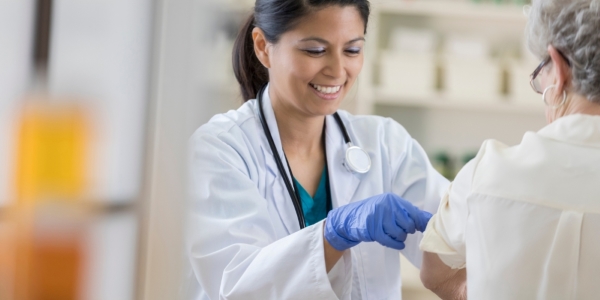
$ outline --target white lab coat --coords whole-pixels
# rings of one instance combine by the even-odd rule
[[[375,243],[363,243],[347,251],[331,272],[326,273],[323,249],[323,221],[300,231],[294,207],[280,175],[261,124],[256,100],[250,100],[237,110],[216,116],[208,123],[198,129],[191,139],[192,158],[191,165],[192,206],[187,249],[191,268],[184,289],[188,299],[401,299],[399,252]],[[341,131],[332,116],[326,116],[326,149],[333,208],[386,192],[396,193],[423,210],[435,212],[448,182],[432,168],[424,151],[399,124],[392,120],[373,116],[354,116],[344,111],[339,111],[353,142],[368,152],[372,160],[372,169],[366,174],[355,174],[348,171],[342,164],[346,148]],[[265,116],[281,159],[285,163],[277,125],[267,89],[263,97]],[[409,236],[403,253],[414,265],[421,266],[421,253],[418,246],[422,234]]]
[[[491,140],[484,143],[477,157],[460,172],[440,205],[438,213],[431,219],[421,245],[423,250],[438,254],[444,263],[453,268],[467,267],[468,299],[597,299],[600,295],[600,158],[600,116],[570,115],[559,119],[536,133],[530,132],[525,135],[521,144],[513,147]]]

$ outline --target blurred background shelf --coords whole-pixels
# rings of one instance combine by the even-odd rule
[[[356,104],[351,112],[359,114],[377,114],[397,120],[422,146],[436,165],[442,165],[450,179],[478,149],[484,140],[492,138],[510,145],[518,144],[526,131],[537,131],[545,125],[544,107],[540,97],[529,88],[529,75],[540,61],[528,53],[525,44],[525,32],[527,21],[525,4],[529,1],[509,0],[371,0],[373,10],[369,24],[365,62]]]
[[[466,111],[477,113],[478,112],[492,112],[512,114],[522,114],[543,115],[544,111],[543,104],[535,105],[534,101],[530,104],[523,104],[524,100],[518,100],[507,97],[499,97],[496,99],[486,99],[486,102],[480,101],[473,101],[456,99],[452,99],[446,96],[442,95],[427,97],[393,96],[392,95],[378,94],[375,99],[375,104],[394,105],[400,107],[408,107],[434,109],[444,109]]]
[[[491,21],[510,22],[517,22],[526,23],[526,18],[522,5],[511,4],[480,3],[461,1],[442,1],[438,0],[406,1],[394,1],[388,0],[386,1],[373,1],[373,7],[378,11],[385,13],[390,13],[403,15],[466,19]]]

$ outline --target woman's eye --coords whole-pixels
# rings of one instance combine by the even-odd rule
[[[360,53],[361,51],[361,49],[359,48],[350,48],[346,50],[346,52],[352,55],[356,55]]]
[[[307,53],[311,55],[320,55],[326,52],[325,51],[324,49],[305,49],[307,50],[303,50]]]

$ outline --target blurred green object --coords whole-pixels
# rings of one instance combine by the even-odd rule
[[[449,154],[447,152],[443,151],[435,155],[433,159],[433,165],[434,167],[441,175],[450,180],[454,180],[455,174],[453,166],[453,161]]]
[[[432,164],[437,171],[446,178],[450,180],[454,180],[458,172],[465,165],[470,161],[476,157],[477,153],[476,151],[468,152],[459,158],[455,159],[446,151],[440,151],[433,156],[432,160]]]

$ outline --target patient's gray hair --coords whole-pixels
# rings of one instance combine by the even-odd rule
[[[572,66],[573,84],[575,92],[587,97],[592,102],[600,103],[600,0],[534,0],[530,9],[527,33],[528,44],[530,51],[541,59],[548,57],[547,46],[552,45],[560,51],[569,59]]]

